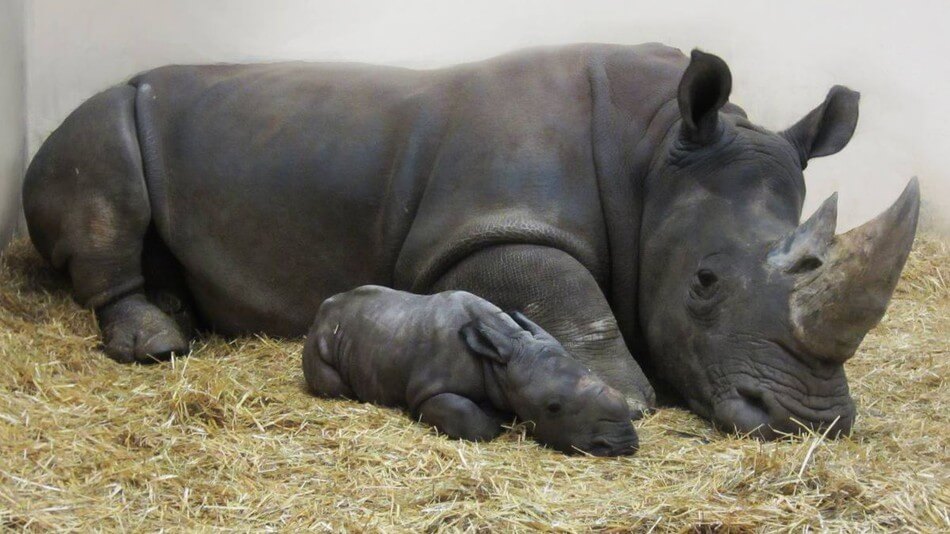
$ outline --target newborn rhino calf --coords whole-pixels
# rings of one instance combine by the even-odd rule
[[[600,456],[634,454],[639,444],[624,397],[571,357],[553,337],[520,313],[507,314],[489,302],[464,291],[448,291],[427,297],[376,286],[364,286],[325,300],[308,335],[303,355],[303,367],[308,387],[319,396],[351,398],[383,405],[408,407],[413,417],[428,422],[450,437],[488,441],[500,433],[507,414],[513,413],[526,422],[539,442],[566,453],[581,451]]]

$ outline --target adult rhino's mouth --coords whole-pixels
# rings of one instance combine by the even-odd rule
[[[850,434],[855,418],[855,407],[842,365],[817,370],[783,350],[771,353],[771,358],[781,361],[782,367],[763,364],[752,365],[757,371],[754,375],[747,372],[733,374],[727,389],[715,399],[711,416],[713,423],[722,430],[772,440],[790,434],[798,434],[810,431],[821,432],[833,437]]]
[[[850,434],[855,418],[855,407],[852,399],[848,396],[835,399],[826,407],[816,408],[805,405],[789,396],[776,393],[765,388],[749,388],[741,387],[736,389],[733,395],[726,397],[715,403],[712,418],[715,425],[722,430],[769,440],[777,439],[790,434],[799,434],[810,431],[821,433],[827,432],[831,438]]]
[[[734,333],[726,337],[736,357],[726,360],[710,377],[715,387],[708,410],[702,413],[721,430],[768,440],[778,439],[786,435],[827,431],[830,437],[849,435],[855,420],[855,405],[851,397],[843,365],[824,362],[803,352],[803,348],[798,344],[763,338],[752,335]]]

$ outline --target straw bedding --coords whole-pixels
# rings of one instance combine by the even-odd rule
[[[643,448],[635,457],[616,459],[564,456],[538,447],[517,426],[494,442],[481,445],[451,441],[395,411],[350,402],[315,399],[304,392],[299,362],[301,342],[259,338],[228,340],[210,335],[195,343],[193,356],[160,366],[120,366],[100,354],[93,315],[72,303],[65,285],[22,240],[6,250],[0,267],[0,522],[5,528],[103,530],[319,529],[440,531],[444,530],[643,531],[733,532],[812,529],[929,532],[950,530],[950,390],[950,279],[948,246],[937,238],[920,237],[886,319],[869,336],[848,369],[860,414],[852,437],[831,442],[815,434],[772,444],[727,436],[682,409],[663,408],[637,424]]]

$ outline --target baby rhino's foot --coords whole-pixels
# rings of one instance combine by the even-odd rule
[[[121,363],[151,363],[170,359],[172,354],[183,355],[189,353],[189,344],[175,320],[146,300],[143,294],[133,294],[97,309],[96,313],[103,339],[103,350],[111,358]]]

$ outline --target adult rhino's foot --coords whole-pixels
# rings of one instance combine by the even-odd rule
[[[133,294],[95,310],[103,338],[103,350],[111,358],[121,363],[151,363],[170,359],[172,355],[186,355],[189,351],[189,342],[176,321],[150,302],[141,294]]]
[[[631,420],[640,420],[655,407],[656,403],[655,395],[651,387],[648,392],[641,392],[639,391],[625,394],[626,401],[631,411]]]
[[[623,395],[630,410],[632,420],[639,420],[652,411],[656,405],[656,395],[653,388],[633,358],[626,356],[613,356],[609,358],[586,357],[581,353],[581,361],[586,363],[590,369],[609,385],[618,391]]]
[[[572,350],[573,354],[604,381],[623,395],[630,409],[633,421],[641,419],[656,407],[656,392],[634,359],[629,354],[618,339],[605,349],[600,345],[595,344]]]
[[[147,300],[165,314],[172,318],[178,326],[179,331],[189,335],[195,332],[198,323],[193,309],[185,299],[174,292],[160,289],[146,291]]]

